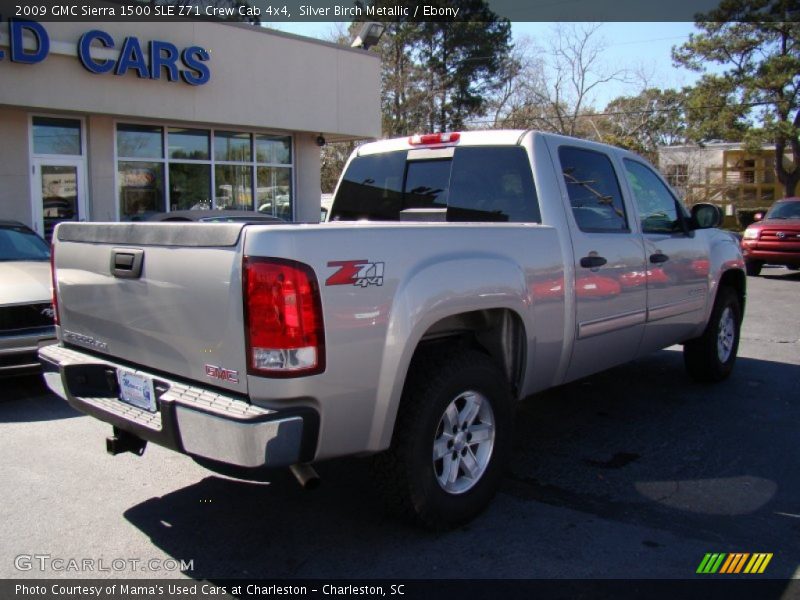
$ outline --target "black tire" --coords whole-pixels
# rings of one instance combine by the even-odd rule
[[[749,276],[758,276],[760,273],[763,266],[763,263],[759,261],[754,261],[750,262],[745,263],[746,274]]]
[[[447,530],[471,520],[487,506],[496,492],[511,450],[513,401],[506,378],[488,356],[472,349],[449,353],[446,346],[434,354],[427,351],[413,361],[406,381],[390,448],[375,457],[373,463],[374,475],[389,509],[397,515],[434,530]],[[445,414],[450,405],[466,407],[466,403],[482,406],[481,411],[467,427],[463,434],[444,433],[443,423],[451,422]],[[470,432],[482,428],[482,433],[474,436],[485,437],[493,426],[491,446],[481,446],[481,442],[472,441]],[[467,463],[478,474],[481,455],[486,459],[485,466],[475,478],[467,477]],[[434,451],[446,449],[446,456],[434,461]],[[454,482],[448,481],[445,468],[456,474]],[[447,414],[458,417],[458,423],[468,411]],[[485,410],[483,402],[489,403],[490,412]],[[445,489],[445,485],[452,487],[451,492]]]
[[[738,349],[742,316],[741,305],[737,293],[730,287],[725,286],[719,289],[709,321],[703,334],[699,337],[684,344],[684,360],[687,371],[692,378],[700,382],[718,382],[727,378],[733,369]],[[726,337],[720,333],[725,328],[732,335]],[[722,340],[723,336],[729,340],[728,345]]]

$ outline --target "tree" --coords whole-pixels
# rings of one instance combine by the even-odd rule
[[[601,26],[597,24],[585,26],[559,24],[554,30],[548,48],[533,48],[535,59],[529,57],[523,62],[516,90],[511,96],[510,109],[500,121],[504,126],[530,127],[566,135],[598,139],[602,137],[596,126],[591,105],[594,95],[600,87],[613,81],[626,81],[628,76],[626,70],[610,70],[602,63],[602,55],[606,45],[599,35]]]
[[[614,99],[606,107],[602,115],[602,140],[607,143],[624,147],[646,156],[654,163],[657,159],[657,147],[668,146],[686,142],[686,129],[682,105],[685,97],[681,92],[671,89],[664,90],[650,87],[643,90],[637,96],[625,96]]]
[[[383,133],[388,136],[400,136],[426,131],[462,129],[469,120],[486,114],[489,99],[503,83],[504,63],[512,48],[510,22],[500,18],[488,8],[487,0],[464,0],[459,6],[459,22],[414,22],[393,16],[368,18],[383,21],[387,31],[375,49],[382,57],[382,99]],[[390,10],[404,5],[412,16],[417,4],[412,0],[377,0],[371,5]],[[449,6],[442,0],[433,0],[429,6]],[[350,27],[353,34],[361,23],[357,21]]]
[[[418,38],[417,54],[422,72],[426,74],[427,101],[425,105],[425,119],[429,131],[462,129],[468,119],[485,115],[488,97],[502,85],[502,67],[512,48],[510,22],[506,19],[501,19],[489,9],[485,0],[463,0],[459,5],[464,21],[454,22],[421,22]],[[444,6],[450,3],[436,2]]]
[[[795,0],[724,0],[718,8],[697,18],[696,26],[701,32],[694,34],[681,46],[673,49],[673,60],[676,64],[704,74],[699,82],[689,90],[689,98],[686,104],[687,118],[692,126],[691,134],[696,138],[720,137],[730,139],[743,139],[751,149],[767,143],[775,144],[775,168],[778,180],[784,187],[786,197],[795,195],[800,177],[800,43],[800,8]],[[708,73],[707,63],[719,64],[723,73]],[[791,160],[785,158],[788,149]]]

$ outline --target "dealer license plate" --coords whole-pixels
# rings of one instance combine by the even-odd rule
[[[117,378],[120,389],[120,399],[124,402],[142,409],[152,412],[156,412],[156,400],[153,382],[151,378],[118,368],[117,373]]]

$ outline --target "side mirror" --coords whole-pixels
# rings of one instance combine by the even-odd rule
[[[691,207],[691,223],[692,229],[705,229],[718,227],[723,221],[723,214],[720,208],[715,205],[706,203],[698,203]]]
[[[764,213],[760,212],[758,212],[753,215],[754,221],[761,221],[764,217]]]

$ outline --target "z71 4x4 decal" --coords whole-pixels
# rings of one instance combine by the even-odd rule
[[[341,285],[350,285],[362,287],[373,285],[379,286],[383,285],[384,267],[384,262],[370,262],[367,260],[350,260],[348,261],[332,261],[327,264],[328,267],[338,267],[338,270],[329,277],[326,281],[326,286]]]

